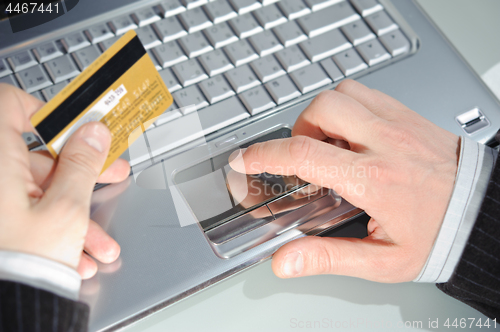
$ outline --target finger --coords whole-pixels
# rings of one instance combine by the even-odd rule
[[[34,152],[29,152],[30,166],[30,170],[34,180],[37,185],[43,190],[47,189],[54,172],[56,164],[55,160],[48,151],[38,151]]]
[[[356,81],[352,80],[345,80],[337,86],[335,90],[356,100],[374,114],[386,120],[392,120],[401,118],[401,110],[407,108],[396,108],[385,100],[380,97],[375,91]]]
[[[335,91],[328,90],[320,93],[301,114],[298,118],[292,130],[292,136],[303,135],[320,140],[325,140],[328,138],[340,139],[351,143],[368,145],[372,140],[372,127],[374,122],[381,119],[373,114],[357,101],[346,95]]]
[[[339,139],[328,138],[328,139],[324,141],[328,142],[328,143],[338,147],[341,148],[349,150],[351,149],[349,143],[343,140]]]
[[[27,148],[25,143],[22,137],[22,133],[32,129],[29,120],[30,115],[40,108],[43,103],[21,90],[6,84],[0,84],[0,154],[2,161],[0,164],[0,174],[7,174],[10,176],[2,177],[0,185],[0,203],[12,206],[18,206],[29,207],[28,195],[36,191],[36,186],[29,171],[29,164]]]
[[[395,245],[367,238],[363,239],[343,238],[333,238],[309,236],[295,240],[284,245],[273,255],[272,266],[274,272],[278,277],[285,278],[323,274],[330,274],[351,276],[379,282],[391,282],[407,280],[413,280],[402,271],[395,274],[394,268],[390,269],[392,259],[394,259]]]
[[[362,166],[360,156],[355,153],[306,136],[295,136],[290,138],[273,140],[255,144],[247,148],[243,153],[236,151],[229,157],[231,167],[238,172],[250,174],[256,174],[266,172],[271,174],[286,175],[295,175],[303,180],[316,185],[333,189],[340,193],[338,186],[346,187],[358,184],[363,184],[366,179],[357,177],[355,170]]]
[[[118,257],[120,253],[120,247],[117,242],[104,231],[99,224],[91,220],[90,220],[88,229],[87,234],[85,239],[84,250],[90,255],[96,259],[103,263],[111,263],[115,261]]]
[[[58,206],[53,202],[62,201],[70,202],[68,206],[82,208],[87,212],[90,204],[90,198],[95,184],[103,166],[110,147],[111,137],[109,130],[105,125],[99,122],[91,122],[78,129],[69,139],[63,148],[59,156],[56,168],[50,186],[47,190],[41,201]]]
[[[117,159],[98,177],[97,182],[100,183],[116,183],[121,182],[129,176],[130,172],[130,164],[126,160],[122,159]]]
[[[230,169],[226,176],[226,185],[235,203],[236,204],[240,204],[242,207],[247,208],[254,206],[270,198],[271,194],[265,187],[261,180],[258,178],[237,172]]]
[[[82,251],[82,255],[79,264],[77,268],[77,271],[83,279],[89,279],[93,277],[96,273],[98,268],[96,263],[89,255]]]
[[[2,100],[2,107],[5,111],[0,112],[0,123],[5,123],[4,119],[8,118],[15,121],[16,129],[20,132],[29,132],[34,130],[29,121],[29,120],[33,114],[39,110],[45,103],[37,98],[11,85],[0,83],[0,100]]]
[[[30,167],[35,183],[44,190],[48,188],[54,172],[56,164],[56,160],[52,157],[48,151],[29,152],[30,162]],[[121,159],[117,159],[101,174],[97,180],[98,183],[115,183],[123,181],[124,179],[128,177],[130,170],[130,166],[128,162]]]
[[[367,226],[367,231],[370,238],[376,240],[382,240],[387,242],[391,242],[392,241],[390,237],[385,231],[383,228],[375,219],[371,218],[368,223]]]

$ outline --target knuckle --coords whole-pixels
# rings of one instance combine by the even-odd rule
[[[315,146],[312,139],[306,136],[296,136],[291,138],[288,147],[288,152],[292,161],[300,165],[309,160],[314,156]]]
[[[65,164],[69,164],[72,168],[76,168],[79,173],[84,173],[90,176],[97,176],[100,170],[96,162],[96,158],[93,158],[87,154],[83,152],[79,151],[74,151],[67,154],[62,158],[60,158],[59,163]]]
[[[324,245],[319,245],[316,249],[312,256],[310,258],[310,268],[314,274],[325,274],[334,273],[334,266],[338,260],[334,256],[331,251],[327,249]]]
[[[244,155],[244,159],[247,159],[249,155],[250,156],[252,161],[261,161],[268,155],[266,152],[266,147],[264,143],[256,143],[247,148]]]
[[[314,98],[313,102],[317,104],[323,105],[327,105],[331,104],[336,97],[337,92],[330,90],[325,90],[321,92]]]
[[[346,79],[339,83],[335,89],[336,91],[343,92],[350,91],[356,84],[356,82],[350,79]]]

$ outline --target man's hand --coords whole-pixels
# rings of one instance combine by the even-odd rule
[[[260,143],[250,146],[239,159],[236,152],[230,159],[232,168],[243,173],[255,174],[264,172],[285,175],[295,175],[311,183],[336,190],[344,199],[366,211],[372,218],[368,225],[369,236],[363,239],[307,237],[295,240],[281,247],[273,256],[273,270],[278,277],[291,277],[321,274],[336,274],[352,276],[380,282],[400,282],[413,280],[424,265],[439,231],[453,188],[457,167],[459,140],[457,136],[438,127],[394,99],[378,91],[370,89],[355,81],[345,80],[333,91],[326,91],[319,94],[299,117],[295,124],[290,138]]]
[[[120,252],[120,247],[99,225],[89,219],[91,196],[95,182],[109,183],[123,181],[129,175],[129,167],[126,161],[118,160],[99,176],[108,153],[111,139],[110,132],[104,124],[95,122],[84,125],[72,135],[61,152],[57,162],[47,153],[28,151],[21,134],[33,130],[29,119],[44,103],[20,90],[5,84],[0,84],[0,167],[0,250],[16,251],[41,256],[67,265],[77,270],[83,278],[90,278],[97,272],[97,265],[91,256],[104,263],[110,263],[116,260]]]

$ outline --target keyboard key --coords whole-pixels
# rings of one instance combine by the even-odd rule
[[[264,29],[269,29],[279,25],[287,22],[287,18],[283,15],[275,4],[260,8],[253,13],[257,20]]]
[[[356,47],[358,52],[369,66],[372,66],[384,61],[389,60],[391,56],[380,43],[378,40],[373,40],[360,45]]]
[[[351,2],[359,13],[364,17],[372,14],[383,9],[383,6],[375,0],[351,0]]]
[[[332,58],[323,59],[320,63],[323,68],[331,79],[335,82],[336,82],[344,78],[343,74],[334,62]]]
[[[67,81],[64,81],[49,87],[42,90],[42,93],[45,99],[45,100],[49,101],[50,100],[62,90],[68,83]]]
[[[36,65],[37,61],[29,50],[25,50],[27,51],[20,52],[8,58],[8,61],[11,67],[16,72],[18,72],[22,70]]]
[[[307,40],[307,36],[301,29],[298,25],[296,21],[291,21],[272,29],[282,44],[286,47],[299,43],[305,40]]]
[[[205,0],[182,0],[183,5],[187,7],[187,9],[190,9],[201,6],[207,3],[209,1]]]
[[[262,3],[262,6],[267,6],[273,3],[275,3],[279,1],[280,0],[257,0]]]
[[[263,31],[263,29],[251,14],[243,15],[229,21],[231,27],[239,38],[243,39],[245,38]]]
[[[159,126],[176,119],[182,116],[182,114],[175,103],[174,101],[172,104],[163,114],[156,118],[155,123],[154,121],[155,126]]]
[[[290,74],[290,78],[294,81],[300,92],[304,94],[317,89],[321,87],[331,83],[332,81],[326,74],[317,62]]]
[[[281,1],[277,4],[286,17],[290,20],[296,19],[297,18],[308,14],[311,13],[310,7],[309,9],[302,0],[288,0],[284,1]]]
[[[276,57],[285,70],[290,73],[291,72],[298,69],[308,65],[310,62],[305,56],[298,46],[295,45],[282,50],[276,54]]]
[[[302,17],[297,20],[300,26],[309,37],[313,37],[334,29],[346,24],[354,21],[360,18],[358,14],[354,10],[347,2],[343,2],[313,14]]]
[[[101,51],[104,52],[116,42],[121,36],[115,36],[115,37],[108,39],[98,44]]]
[[[157,71],[162,70],[163,67],[161,66],[156,57],[152,51],[151,49],[149,50],[147,50],[147,52]]]
[[[77,64],[80,70],[82,71],[85,69],[101,55],[101,53],[97,46],[98,45],[92,45],[85,48],[79,50],[73,53],[72,54],[73,58]]]
[[[208,75],[205,73],[196,59],[191,59],[187,61],[176,65],[172,69],[176,76],[184,87],[197,83],[203,80],[208,78]],[[182,106],[178,104],[181,108]]]
[[[36,91],[32,93],[31,94],[31,95],[38,99],[42,101],[46,101],[41,92],[40,91]]]
[[[277,105],[275,103],[273,100],[262,86],[257,86],[257,87],[239,94],[239,97],[247,109],[248,112],[252,115],[258,114],[271,108]]]
[[[77,68],[74,63],[71,59],[69,55],[65,55],[65,56],[54,59],[44,64],[46,69],[48,72],[51,78],[54,83],[58,83],[76,76],[81,72]]]
[[[33,49],[33,53],[34,53],[38,61],[41,63],[45,62],[63,55],[63,52],[56,46],[55,42],[51,42],[44,44]]]
[[[302,95],[298,90],[295,85],[292,81],[288,76],[284,76],[269,82],[265,84],[265,86],[269,93],[272,97],[277,105],[279,105],[296,98]]]
[[[147,131],[146,133],[150,147],[151,155],[157,156],[203,136],[207,135],[218,130],[250,117],[250,116],[236,96],[230,98],[195,112],[191,113]],[[131,162],[132,166],[149,158],[149,151],[144,151],[144,155],[133,156]],[[196,129],[201,125],[201,130]]]
[[[229,26],[227,22],[222,23],[218,24],[204,30],[203,32],[214,48],[220,48],[224,46],[232,43],[238,41],[238,37],[234,33]]]
[[[23,140],[24,140],[27,146],[30,150],[42,145],[44,145],[43,144],[38,137],[31,132],[24,132],[26,133],[22,133]]]
[[[312,62],[316,62],[328,57],[332,56],[332,55],[347,49],[351,47],[351,45],[338,29],[334,30],[314,38],[308,40],[301,43],[300,46],[306,55]]]
[[[205,12],[206,10],[207,15],[214,24],[217,24],[226,21],[235,17],[238,15],[226,1],[214,1],[216,2],[211,2],[204,6]]]
[[[156,33],[159,37],[162,42],[165,43],[179,38],[187,35],[187,32],[182,26],[176,17],[169,17],[157,22],[152,25]]]
[[[185,7],[181,4],[179,0],[167,0],[162,2],[161,3],[161,8],[163,9],[163,13],[164,17],[168,17],[176,15],[186,11],[186,7]]]
[[[370,40],[376,38],[376,36],[368,27],[362,20],[358,20],[351,23],[345,25],[341,27],[342,31],[353,45],[358,45]]]
[[[182,88],[181,84],[178,81],[173,74],[171,70],[169,68],[159,71],[159,73],[168,89],[171,93],[176,91]]]
[[[281,67],[279,63],[274,56],[271,55],[254,61],[250,64],[252,68],[260,80],[265,83],[280,76],[285,75],[286,71]]]
[[[94,44],[96,44],[109,38],[113,37],[114,35],[111,30],[110,30],[106,24],[100,24],[92,27],[85,31],[85,34],[90,41]]]
[[[251,44],[259,55],[259,56],[263,57],[267,55],[271,54],[283,49],[283,47],[275,36],[272,31],[265,31],[253,36],[248,39]]]
[[[261,3],[255,0],[229,0],[234,9],[241,15],[257,9],[261,7],[262,5]]]
[[[231,88],[229,84],[226,80],[222,75],[219,75],[214,77],[207,80],[202,81],[199,85],[200,88],[211,105],[213,104],[230,97],[236,94]]]
[[[382,43],[393,57],[406,53],[410,51],[410,43],[400,30],[396,30],[379,38]]]
[[[5,60],[5,59],[0,58],[0,77],[2,77],[6,76],[13,73],[9,66]]]
[[[191,34],[182,38],[178,41],[180,45],[184,51],[188,56],[190,58],[196,57],[202,54],[212,51],[213,47],[209,43],[208,41],[200,31],[195,33]]]
[[[198,58],[200,62],[210,77],[214,76],[234,68],[232,64],[223,52],[222,50],[216,50],[209,53],[203,55]]]
[[[17,73],[16,76],[21,86],[26,92],[31,93],[35,91],[40,90],[44,88],[52,85],[52,83],[45,72],[40,65],[38,65],[33,67],[29,68]]]
[[[177,91],[172,94],[176,103],[181,110],[182,114],[187,114],[202,108],[208,106],[209,104],[198,87],[198,86],[194,85],[187,88]]]
[[[184,53],[176,41],[172,41],[159,46],[152,49],[153,52],[158,61],[163,68],[167,68],[179,63],[188,59],[188,58]]]
[[[261,84],[257,77],[247,64],[246,65],[233,69],[226,73],[225,74],[226,79],[228,80],[232,87],[236,92],[236,93],[240,93],[244,91],[259,85]]]
[[[178,15],[179,19],[187,31],[191,33],[204,29],[211,26],[213,24],[200,7],[195,9],[184,12]]]
[[[375,33],[379,36],[383,35],[391,31],[398,29],[398,27],[387,14],[385,11],[380,11],[366,17],[365,16],[365,20]]]
[[[318,11],[322,9],[326,8],[340,2],[341,0],[305,0],[305,2],[309,7],[313,11]]]
[[[259,58],[258,54],[256,53],[250,45],[247,40],[241,40],[237,42],[227,46],[224,49],[225,53],[227,54],[229,58],[235,66],[239,66]]]
[[[19,85],[14,77],[15,76],[10,75],[0,78],[0,83],[3,83],[12,85],[16,87],[19,87]]]
[[[161,18],[155,11],[153,8],[143,8],[145,9],[140,9],[136,11],[131,15],[135,23],[140,27],[142,27],[150,24],[160,20]]]
[[[130,30],[135,29],[137,28],[137,24],[135,23],[134,22],[130,16],[126,15],[127,16],[123,16],[116,18],[112,19],[109,23],[109,25],[114,33],[117,35],[121,35]]]
[[[88,46],[91,45],[90,43],[82,32],[78,32],[70,35],[60,40],[60,41],[64,48],[65,48],[66,52],[71,53]]]
[[[352,48],[348,50],[340,53],[334,56],[333,59],[345,76],[349,76],[369,67],[362,59],[356,51]]]
[[[149,25],[137,29],[136,32],[138,37],[143,45],[145,49],[149,49],[162,44],[162,43],[158,38],[155,33],[153,29],[150,25]]]

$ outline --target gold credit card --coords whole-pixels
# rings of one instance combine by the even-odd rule
[[[97,59],[58,94],[53,98],[30,119],[32,124],[54,158],[57,157],[68,138],[82,125],[91,121],[99,121],[107,125],[111,132],[112,136],[111,148],[104,166],[103,171],[124,152],[135,139],[160,115],[172,104],[173,99],[149,56],[134,31],[129,31]],[[139,126],[142,130],[134,131]],[[130,137],[133,131],[135,137]]]

